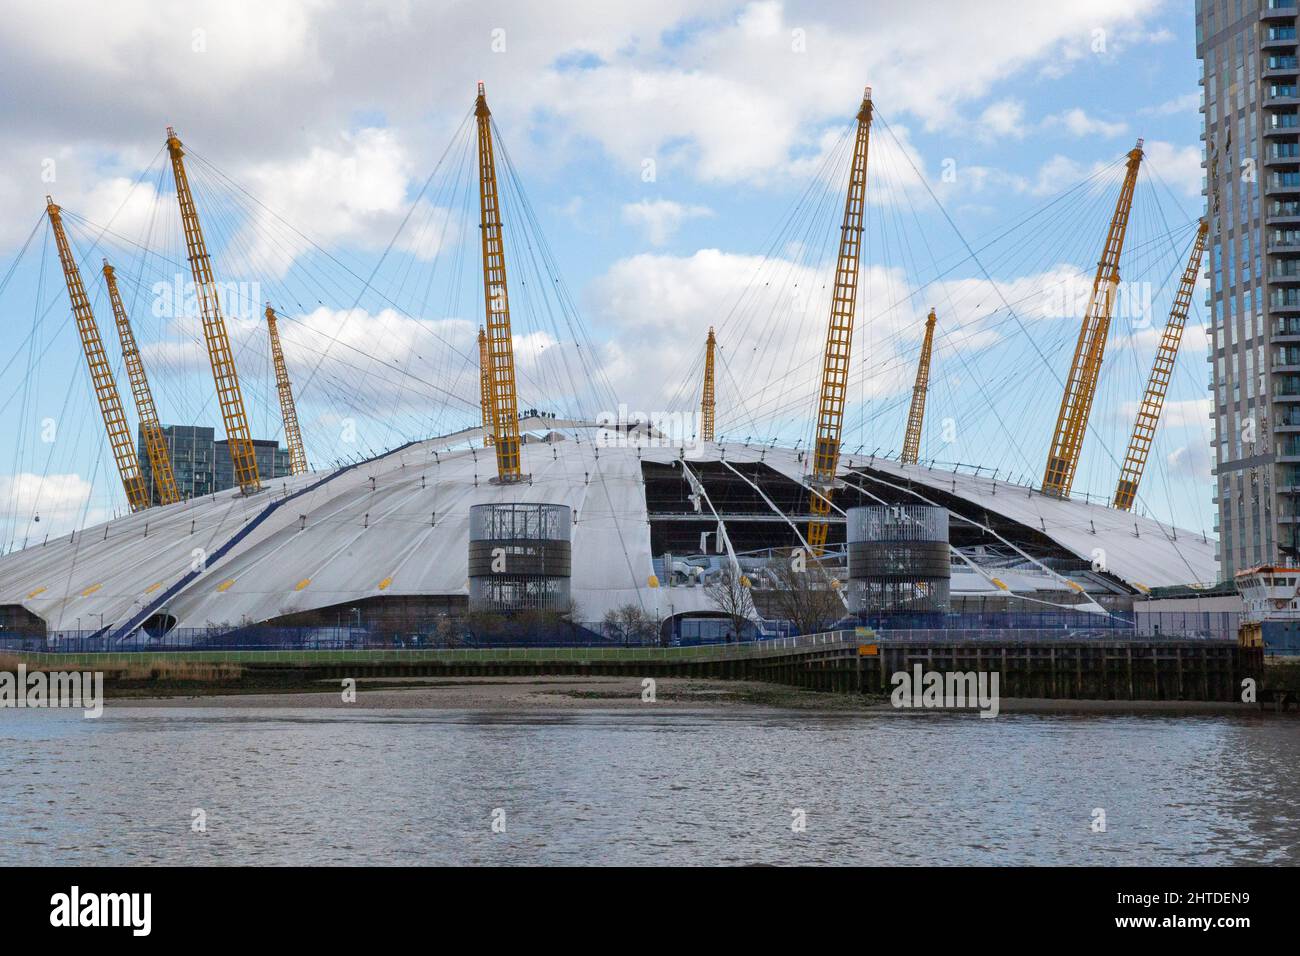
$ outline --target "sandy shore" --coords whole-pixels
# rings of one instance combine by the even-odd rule
[[[269,693],[179,693],[165,697],[108,697],[108,705],[139,707],[181,707],[359,709],[439,709],[515,711],[558,710],[769,708],[831,712],[854,712],[919,717],[936,711],[897,710],[885,699],[816,692],[758,682],[663,678],[656,680],[654,704],[642,700],[642,680],[630,677],[567,677],[417,678],[359,679],[355,703],[344,703],[339,682],[320,682],[330,690]],[[1208,702],[1066,700],[1018,698],[1000,701],[1001,713],[1131,713],[1194,714],[1259,713],[1257,705]]]
[[[127,697],[115,699],[108,693],[108,704],[154,707],[201,706],[251,708],[469,709],[482,710],[612,709],[649,707],[687,709],[745,706],[778,706],[819,709],[861,709],[863,701],[755,682],[657,678],[654,704],[642,700],[642,679],[627,677],[502,677],[482,678],[392,678],[358,679],[355,703],[344,703],[340,681],[321,682],[332,689],[320,692],[213,694],[179,694],[161,698]]]

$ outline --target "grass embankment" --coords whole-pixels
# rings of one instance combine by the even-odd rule
[[[112,698],[135,697],[163,697],[177,695],[259,693],[319,690],[319,686],[303,672],[290,669],[264,670],[246,668],[243,664],[160,660],[155,658],[142,663],[131,663],[121,666],[92,668],[104,673],[105,696]],[[23,659],[15,655],[0,655],[0,671],[16,672]],[[56,671],[60,668],[46,664],[26,664],[27,673]]]

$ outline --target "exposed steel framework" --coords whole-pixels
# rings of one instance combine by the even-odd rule
[[[919,449],[929,380],[934,328],[936,323],[936,313],[932,307],[928,315],[912,397],[900,461],[906,464],[916,464],[919,458]]]
[[[492,409],[492,394],[489,367],[489,358],[486,332],[481,326],[478,335],[480,370],[480,385],[483,432],[485,446],[494,444]]]
[[[182,145],[172,128],[168,126],[166,145],[170,155],[192,274],[201,314],[204,334],[234,470],[235,481],[246,495],[258,491],[261,486],[255,452],[226,326],[196,208],[184,166]]]
[[[121,349],[131,388],[158,501],[164,506],[180,500],[168,446],[156,409],[136,341],[118,289],[114,269],[106,258],[103,262],[103,273],[116,325]]]
[[[265,313],[277,386],[277,390],[283,418],[286,444],[290,454],[290,475],[305,474],[309,469],[288,373],[278,332],[277,315],[268,302]]]
[[[715,440],[715,359],[716,337],[713,327],[710,327],[706,341],[706,348],[701,408],[701,439],[710,442]]]
[[[826,542],[828,525],[824,518],[830,514],[832,492],[839,460],[844,407],[846,401],[854,317],[857,297],[870,130],[872,115],[871,89],[867,86],[857,117],[857,130],[846,198],[822,372],[817,428],[812,458],[811,479],[814,490],[810,502],[810,512],[817,517],[809,521],[807,539],[814,553],[820,553]]]
[[[1042,486],[1043,493],[1065,498],[1069,496],[1077,468],[1100,372],[1115,297],[1120,279],[1119,262],[1125,238],[1144,141],[1140,139],[1128,155],[1125,173],[1081,327],[1071,368],[1062,399],[1051,447],[1046,464]]]
[[[490,111],[487,105],[483,83],[479,83],[475,110],[478,138],[482,255],[486,319],[487,366],[493,441],[497,462],[498,480],[504,483],[522,481],[521,442],[518,419],[515,373],[500,206],[494,158]]]
[[[51,224],[73,311],[93,385],[105,425],[111,449],[132,511],[139,511],[149,507],[149,495],[139,465],[133,440],[126,422],[123,408],[81,275],[66,236],[59,207],[47,195],[47,214]]]
[[[1171,379],[1207,240],[1209,225],[1208,219],[1202,219],[1199,224],[1190,255],[1179,285],[1153,364],[1113,498],[1113,508],[1131,510],[1144,471]]]

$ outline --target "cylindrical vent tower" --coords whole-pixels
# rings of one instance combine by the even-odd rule
[[[949,549],[949,513],[945,508],[923,505],[855,507],[847,511],[848,566],[850,609],[856,613],[937,612],[948,609],[951,571]]]
[[[568,610],[570,602],[571,551],[571,509],[565,505],[532,503],[477,504],[470,509],[468,565],[470,611]]]

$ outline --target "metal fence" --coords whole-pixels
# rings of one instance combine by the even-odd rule
[[[981,630],[1019,630],[1058,631],[1085,630],[1131,631],[1135,629],[1134,615],[1130,612],[1113,612],[1108,615],[1078,611],[1054,611],[1032,612],[1007,611],[1003,612],[896,612],[880,615],[862,615],[863,623],[883,632],[914,630],[945,630],[958,631]]]
[[[1007,644],[1091,641],[1117,643],[1133,642],[1148,643],[1177,642],[1189,640],[1223,641],[1228,639],[1218,635],[1200,633],[1149,635],[1130,630],[1110,628],[1050,628],[1001,628],[997,629],[895,629],[878,633],[877,638],[883,643],[913,642],[918,643],[950,643],[983,642]]]
[[[93,653],[112,652],[302,650],[320,651],[349,650],[410,650],[525,647],[613,647],[699,646],[752,642],[766,635],[747,631],[739,640],[724,633],[699,632],[662,634],[657,625],[640,633],[628,633],[600,622],[536,626],[506,623],[498,630],[475,631],[467,627],[451,629],[432,628],[426,632],[390,631],[360,627],[313,627],[293,628],[258,626],[235,628],[177,628],[155,639],[142,635],[115,642],[103,631],[67,631],[50,633],[49,638],[37,635],[0,637],[0,651],[41,651],[59,653]]]
[[[788,622],[767,621],[736,636],[725,618],[695,620],[686,618],[663,627],[655,623],[640,629],[622,629],[599,622],[529,624],[507,621],[479,631],[462,621],[447,619],[419,630],[385,630],[370,626],[290,627],[255,626],[189,629],[180,627],[154,639],[142,633],[122,641],[111,641],[110,630],[56,632],[46,635],[0,635],[0,651],[76,653],[187,651],[409,651],[488,648],[583,648],[676,647],[761,644],[771,648],[777,640],[803,639],[817,635],[794,636]],[[1134,627],[1130,614],[1114,617],[1070,612],[1037,613],[935,614],[898,614],[860,621],[844,621],[838,630],[827,632],[860,640],[903,641],[979,641],[1126,640],[1221,638],[1225,635],[1213,628],[1163,628],[1156,636]]]
[[[1137,615],[1137,631],[1144,635],[1157,636],[1195,634],[1209,637],[1236,638],[1242,613],[1236,611],[1162,611],[1152,612],[1141,610]]]
[[[564,662],[577,664],[613,661],[620,663],[728,660],[761,658],[786,654],[795,649],[820,646],[844,646],[861,640],[857,631],[837,631],[803,636],[725,645],[672,646],[634,646],[552,647],[526,646],[389,650],[383,649],[361,650],[264,649],[260,650],[185,650],[177,652],[177,659],[205,663],[261,663],[314,665],[338,663],[387,663],[436,662],[441,664],[531,662]],[[131,653],[89,651],[75,655],[78,666],[109,666],[129,664],[138,657]],[[36,651],[23,654],[30,664],[57,664],[68,655]]]

